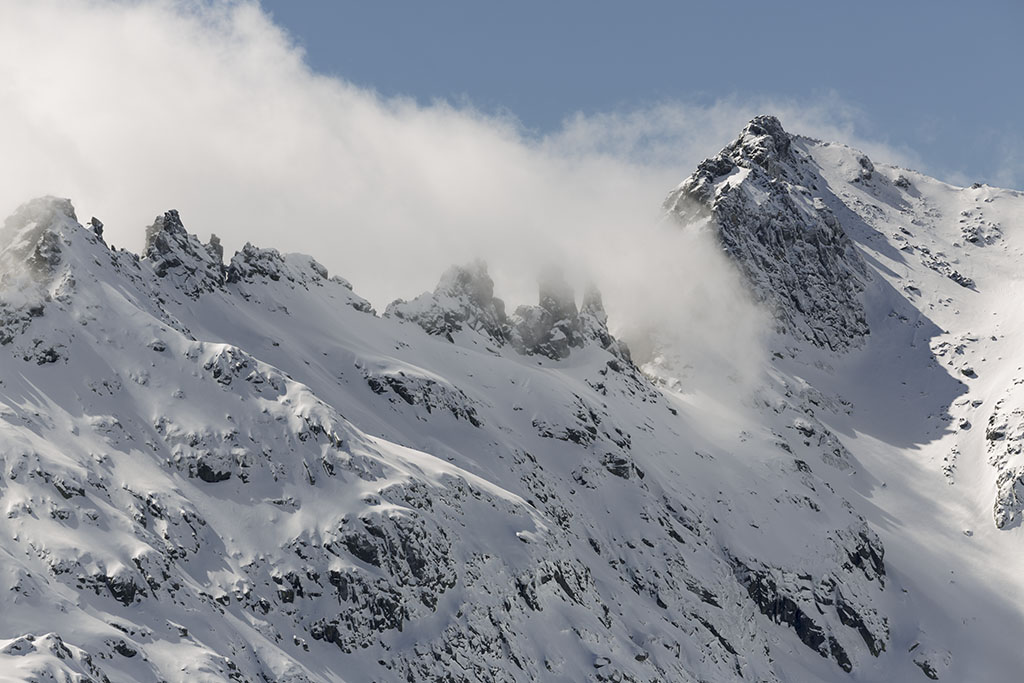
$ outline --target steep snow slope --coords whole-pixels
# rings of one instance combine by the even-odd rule
[[[106,247],[99,222],[83,228],[66,199],[30,201],[0,231],[0,507],[0,672],[15,680],[496,680],[820,680],[1011,679],[1023,660],[1011,644],[1024,608],[1017,576],[1021,426],[1014,359],[1015,217],[1024,214],[1020,195],[988,188],[956,189],[908,171],[876,166],[854,150],[788,135],[771,117],[761,117],[668,197],[665,207],[691,231],[707,225],[778,322],[753,391],[737,383],[734,402],[689,385],[669,344],[638,370],[626,346],[611,336],[598,292],[587,292],[581,306],[557,274],[545,275],[538,304],[507,314],[482,264],[449,270],[432,293],[389,306],[383,317],[311,258],[246,246],[225,265],[217,239],[203,244],[169,211],[151,225],[143,258]]]
[[[862,155],[842,146],[802,141],[824,178],[845,206],[836,212],[871,266],[875,281],[865,295],[872,337],[830,373],[802,370],[815,387],[842,393],[856,409],[829,422],[876,481],[856,487],[879,511],[860,506],[886,541],[890,562],[908,576],[907,608],[922,631],[918,638],[909,623],[905,648],[933,645],[937,674],[947,662],[949,680],[1011,680],[1019,676],[1022,658],[1011,636],[1021,628],[1024,585],[1014,568],[1022,561],[1018,498],[1021,398],[1014,390],[1021,383],[1019,287],[1024,194],[982,186],[959,189],[909,171],[873,165]]]
[[[953,680],[1013,680],[1024,661],[1011,639],[1021,624],[1022,583],[1014,568],[1022,559],[1017,527],[1021,509],[1020,467],[1021,365],[1013,342],[1022,318],[1017,303],[1021,238],[1015,229],[1024,217],[1024,194],[981,186],[959,189],[907,170],[874,164],[856,149],[788,135],[772,117],[758,117],[732,143],[669,196],[666,205],[672,215],[712,214],[719,239],[750,280],[754,293],[774,309],[781,333],[773,341],[772,375],[776,387],[807,385],[824,398],[806,406],[848,449],[856,471],[843,482],[828,479],[868,519],[884,540],[890,576],[900,583],[900,594],[886,613],[892,615],[893,651],[907,652],[923,673]],[[868,679],[887,680],[892,664],[881,657]],[[826,350],[847,347],[846,354]]]

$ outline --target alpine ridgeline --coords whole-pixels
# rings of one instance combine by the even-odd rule
[[[7,679],[93,681],[598,681],[1013,680],[1024,663],[1014,639],[1024,624],[1024,581],[1016,571],[1024,506],[1024,381],[1013,338],[1024,321],[1016,305],[1024,196],[983,186],[955,188],[910,171],[873,163],[853,149],[787,134],[776,118],[762,116],[668,196],[665,211],[684,230],[710,229],[777,324],[753,389],[736,384],[736,400],[724,403],[649,366],[612,335],[598,291],[577,296],[555,270],[541,277],[538,302],[507,313],[482,262],[448,270],[434,291],[388,305],[383,316],[312,258],[246,245],[228,261],[216,236],[203,243],[169,210],[148,227],[143,256],[107,246],[99,219],[81,226],[69,201],[50,197],[25,203],[0,229],[0,674]]]

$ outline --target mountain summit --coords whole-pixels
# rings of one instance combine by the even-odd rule
[[[869,332],[860,298],[867,272],[862,258],[831,208],[841,204],[819,173],[804,143],[785,132],[777,117],[760,115],[747,125],[737,139],[715,156],[702,162],[695,172],[668,196],[663,205],[670,216],[684,224],[703,217],[711,220],[720,242],[747,279],[757,299],[768,304],[777,319],[780,331],[792,332],[817,345],[836,350],[861,345],[863,336]]]

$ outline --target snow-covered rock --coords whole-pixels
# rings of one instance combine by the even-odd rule
[[[500,346],[508,342],[510,338],[509,322],[506,315],[504,302],[494,296],[494,284],[487,272],[486,264],[479,261],[464,267],[454,266],[445,272],[433,293],[426,293],[409,302],[399,300],[389,305],[384,315],[416,323],[429,334],[443,336],[454,343],[454,335],[466,329],[481,334],[493,344]]]
[[[155,219],[154,223],[146,229],[144,257],[152,263],[154,271],[158,277],[169,277],[176,281],[176,288],[191,298],[197,298],[201,293],[213,291],[221,286],[224,280],[224,269],[221,259],[224,254],[219,242],[202,245],[197,237],[186,232],[177,210],[170,210]]]
[[[543,272],[539,281],[539,303],[535,306],[521,305],[516,310],[512,322],[511,340],[517,350],[524,355],[541,355],[556,361],[567,358],[574,349],[581,349],[587,345],[595,343],[610,353],[629,362],[629,350],[625,343],[612,337],[607,326],[607,317],[600,293],[593,285],[585,291],[581,308],[577,309],[575,292],[565,279],[561,271],[555,268],[548,268]]]
[[[775,116],[760,116],[751,121],[736,140],[714,157],[701,162],[696,171],[668,196],[663,205],[671,217],[685,224],[703,217],[710,217],[723,247],[746,277],[756,297],[770,306],[782,330],[796,334],[820,346],[839,350],[858,345],[869,331],[860,295],[867,272],[862,258],[830,206],[838,201],[815,168],[812,158],[797,146]],[[864,173],[870,178],[870,162],[864,157]]]
[[[200,242],[172,210],[155,220],[142,257],[105,245],[99,220],[80,226],[70,201],[46,197],[19,208],[0,235],[0,675],[29,680],[519,681],[948,680],[1012,680],[1022,664],[1013,640],[1024,621],[1023,583],[1015,572],[1021,511],[1019,367],[1014,358],[1019,238],[1011,228],[1024,212],[1024,196],[990,188],[953,188],[908,170],[872,162],[856,150],[790,135],[772,117],[760,117],[670,196],[667,208],[686,230],[709,225],[779,325],[750,385],[722,377],[733,398],[672,381],[670,362],[649,379],[613,335],[596,289],[577,297],[556,271],[542,277],[538,303],[507,315],[483,263],[451,268],[433,292],[391,304],[380,318],[350,285],[311,258],[248,245],[226,261],[218,239]]]

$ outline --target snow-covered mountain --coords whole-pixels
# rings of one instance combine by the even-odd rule
[[[247,245],[226,263],[218,238],[201,243],[170,210],[148,227],[143,255],[107,247],[99,220],[81,225],[69,200],[47,197],[23,205],[0,234],[0,679],[87,681],[604,681],[1015,680],[1024,662],[1014,640],[1024,622],[1024,582],[1018,571],[1024,510],[1024,369],[1014,356],[1024,317],[1017,304],[1024,194],[981,186],[959,189],[910,171],[873,163],[854,149],[788,134],[774,117],[760,117],[667,197],[666,218],[681,230],[710,230],[776,324],[754,385],[709,395],[673,373],[702,359],[675,357],[665,336],[640,358],[611,334],[599,291],[576,295],[556,271],[541,278],[538,303],[507,312],[482,262],[448,270],[434,291],[391,304],[382,315],[312,258]]]

